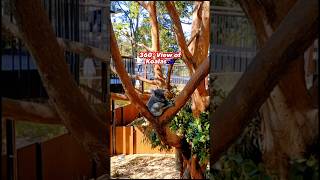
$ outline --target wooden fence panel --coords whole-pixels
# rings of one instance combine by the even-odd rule
[[[43,179],[48,180],[57,180],[57,179],[61,180],[82,179],[88,179],[92,174],[91,169],[92,171],[92,165],[89,158],[87,154],[77,142],[68,134],[67,134],[42,143],[42,155],[43,163],[42,161],[43,169]]]
[[[36,160],[36,145],[34,144],[18,149],[17,152],[17,166],[18,178],[19,180],[30,179],[37,179]]]

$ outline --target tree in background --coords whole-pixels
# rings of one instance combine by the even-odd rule
[[[289,73],[295,69],[295,63],[302,63],[298,60],[315,39],[318,29],[318,1],[312,0],[307,2],[300,0],[296,1],[282,1],[261,3],[240,1],[241,5],[249,15],[256,27],[256,31],[261,34],[260,43],[264,44],[248,69],[243,75],[235,87],[210,117],[214,123],[211,129],[211,142],[210,157],[213,165],[227,149],[240,135],[253,115],[267,99],[272,91],[277,89],[276,85],[282,86],[288,93],[275,93],[275,99],[282,100],[291,106],[281,106],[292,110],[295,120],[292,126],[287,127],[278,123],[289,114],[283,113],[277,122],[272,122],[273,118],[264,118],[264,124],[272,126],[265,134],[264,141],[271,143],[265,157],[271,165],[279,159],[268,159],[274,157],[296,157],[301,155],[318,131],[307,131],[313,128],[313,119],[309,117],[312,107],[308,105],[303,97],[304,87],[301,82],[301,73]],[[63,50],[81,53],[86,55],[91,54],[104,62],[109,55],[98,49],[56,38],[39,0],[14,0],[15,18],[17,22],[17,28],[5,21],[2,21],[2,27],[23,40],[36,61],[41,78],[50,99],[50,104],[41,104],[4,99],[3,104],[4,117],[43,123],[63,124],[71,134],[83,147],[93,160],[97,163],[98,175],[108,172],[107,156],[109,148],[101,138],[101,134],[108,134],[108,124],[104,122],[105,114],[101,108],[90,106],[81,93],[68,70],[63,54]],[[195,118],[201,118],[194,121],[201,122],[207,99],[205,88],[200,80],[204,79],[209,71],[209,59],[207,59],[209,42],[209,2],[195,2],[192,21],[192,30],[190,44],[186,42],[175,3],[171,2],[165,2],[165,6],[173,23],[174,30],[178,45],[183,54],[183,61],[188,67],[191,78],[180,94],[175,99],[176,106],[169,108],[159,117],[154,117],[148,110],[142,99],[146,96],[136,92],[121,60],[121,56],[114,31],[111,28],[111,39],[112,55],[115,65],[115,69],[124,85],[126,96],[131,102],[150,123],[162,143],[180,150],[183,158],[183,174],[190,174],[192,178],[203,178],[204,166],[199,163],[199,157],[192,153],[190,144],[187,139],[194,136],[181,136],[178,132],[173,132],[170,123],[173,119],[179,121],[177,114],[192,95],[192,112]],[[151,16],[152,50],[159,49],[160,43],[156,6],[155,2],[140,2],[141,6],[145,8]],[[284,131],[294,132],[292,138],[286,138],[276,133],[275,126]],[[297,76],[294,88],[287,89],[293,81],[284,81],[288,72],[290,76]],[[281,177],[286,178],[286,163],[281,163],[279,168]],[[271,132],[273,138],[267,139],[267,132]],[[283,13],[284,7],[289,9]],[[286,141],[291,143],[281,144]],[[266,12],[274,12],[270,14]]]
[[[40,123],[57,124],[63,124],[70,133],[83,147],[89,155],[97,164],[98,175],[108,172],[107,156],[109,151],[108,144],[106,144],[101,135],[109,133],[109,124],[104,123],[105,114],[103,105],[90,106],[79,90],[68,69],[64,58],[63,51],[69,51],[93,57],[105,62],[109,55],[99,49],[65,39],[55,37],[54,33],[48,18],[39,0],[18,1],[13,1],[15,12],[14,16],[18,24],[12,24],[7,18],[3,17],[2,28],[6,31],[23,40],[36,62],[41,79],[49,97],[49,103],[38,103],[8,99],[4,99],[4,117],[10,117],[16,120],[22,120]],[[148,119],[155,130],[162,143],[169,145],[178,149],[186,149],[184,170],[190,173],[192,177],[203,177],[202,171],[199,167],[198,158],[190,156],[191,145],[187,143],[185,138],[179,136],[170,130],[170,121],[175,115],[186,103],[194,91],[199,86],[199,81],[207,76],[209,69],[209,59],[195,60],[203,62],[195,70],[192,64],[189,50],[181,48],[184,52],[184,60],[188,65],[192,77],[182,92],[175,99],[175,106],[168,109],[159,117],[153,117],[142,100],[149,95],[135,93],[135,89],[132,85],[123,65],[113,30],[111,28],[111,37],[112,55],[115,65],[115,69],[124,85],[126,92],[126,96],[118,95],[115,96],[129,99],[139,110],[142,115]],[[156,1],[149,4],[141,3],[150,15],[152,37],[151,42],[152,49],[160,51],[159,30],[157,16]],[[179,43],[186,49],[187,44],[182,32],[181,26],[176,22],[176,35]],[[195,6],[198,11],[204,8],[209,12],[209,3],[199,2]],[[156,78],[159,86],[162,73],[161,66],[158,70],[158,78]],[[174,3],[165,4],[168,9],[175,9]],[[191,40],[195,40],[200,37],[200,33],[196,32]],[[173,19],[179,19],[177,14],[173,14]],[[116,122],[117,125],[127,125],[120,122]],[[209,53],[207,48],[204,53]],[[40,111],[33,111],[37,109]]]
[[[144,103],[136,92],[124,68],[116,37],[117,22],[115,27],[111,33],[111,51],[113,60],[115,64],[115,70],[120,78],[129,100],[139,109],[141,114],[148,120],[163,144],[174,147],[179,151],[183,160],[183,166],[181,175],[190,176],[194,178],[203,178],[204,171],[208,161],[205,161],[200,165],[198,157],[191,153],[191,144],[188,143],[184,135],[178,135],[170,129],[170,122],[175,115],[186,103],[192,94],[192,108],[193,116],[200,117],[201,112],[204,112],[208,104],[208,93],[205,88],[203,79],[207,75],[209,68],[208,50],[209,46],[209,2],[194,2],[192,9],[190,2],[178,2],[177,5],[173,2],[144,2],[138,1],[137,5],[144,8],[142,14],[149,22],[144,19],[141,22],[150,24],[150,30],[147,36],[145,29],[141,29],[141,43],[147,44],[142,46],[146,51],[177,50],[177,46],[182,53],[182,60],[187,65],[191,79],[189,82],[175,99],[175,106],[168,109],[159,117],[152,116]],[[192,26],[191,37],[187,43],[185,35],[182,29],[179,10],[185,10],[180,13],[187,17],[189,11],[193,10],[192,19]],[[161,65],[154,65],[155,83],[157,87],[163,88],[170,87],[165,83],[170,83],[164,79]],[[174,33],[176,43],[168,44]],[[164,42],[164,47],[161,48],[162,42]],[[126,8],[129,10],[132,6]]]

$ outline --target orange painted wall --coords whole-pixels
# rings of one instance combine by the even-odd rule
[[[144,135],[143,134],[140,130],[136,128],[135,135],[135,140],[136,154],[151,154],[155,153],[168,154],[174,153],[174,151],[173,149],[169,151],[160,151],[160,148],[152,149],[150,144],[147,142],[143,142]]]
[[[148,154],[159,153],[163,154],[174,153],[174,150],[168,151],[169,152],[164,151],[160,151],[159,148],[153,149],[152,149],[150,144],[147,142],[143,142],[144,136],[142,132],[138,129],[133,127],[116,127],[116,155],[121,154]],[[111,132],[111,137],[112,135],[112,130]]]

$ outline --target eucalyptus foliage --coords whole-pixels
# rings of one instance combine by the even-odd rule
[[[185,137],[187,141],[191,146],[191,148],[192,154],[196,154],[199,159],[200,159],[200,163],[204,163],[209,157],[209,150],[210,146],[209,135],[209,125],[208,112],[202,112],[200,116],[199,117],[195,117],[193,116],[191,108],[190,103],[187,103],[172,120],[170,126],[171,130],[175,131],[178,135],[183,136]]]
[[[149,47],[153,46],[152,45],[151,38],[151,32],[150,17],[148,12],[135,1],[112,1],[111,5],[115,12],[112,23],[114,30],[122,55],[134,55],[135,52],[146,51],[141,47],[136,45],[137,43],[144,44]],[[166,9],[164,1],[156,1],[157,13],[157,18],[159,26],[160,44],[161,51],[168,52],[175,52],[180,50],[177,44],[173,27],[172,21]],[[191,25],[192,19],[193,1],[176,1],[175,4],[177,10],[180,15],[180,19],[182,23]],[[190,32],[184,32],[186,37],[190,37]]]

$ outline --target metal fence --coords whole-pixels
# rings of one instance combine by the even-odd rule
[[[132,57],[126,56],[122,56],[122,61],[125,67],[127,73],[131,75],[132,75],[136,74],[136,70],[135,65],[136,67],[135,59]],[[114,73],[111,73],[111,77],[110,75],[111,80],[111,84],[121,84],[121,82],[118,75]],[[111,67],[114,68],[115,68],[115,65],[112,59],[111,60]]]
[[[146,78],[147,79],[153,80],[154,78],[154,65],[152,64],[146,64],[143,62],[138,62],[136,58],[125,56],[122,57],[125,68],[128,74],[133,75],[138,75]],[[187,84],[188,80],[190,79],[188,70],[186,66],[182,64],[175,64],[173,67],[173,71],[171,77],[171,81],[169,81],[173,84]],[[116,73],[111,73],[110,81],[111,83],[111,89],[115,92],[124,92],[122,88],[122,86],[121,85],[120,87],[121,81]],[[168,71],[168,65],[164,64],[163,66],[162,64],[162,71],[165,77]],[[137,86],[137,83],[144,83],[139,81],[132,78],[132,83]],[[115,66],[112,60],[111,61],[111,65],[114,69],[116,67]]]
[[[45,9],[54,31],[57,37],[63,38],[99,48],[105,50],[108,46],[107,35],[107,17],[104,15],[105,11],[109,11],[108,7],[104,4],[94,4],[87,0],[86,1],[70,0],[42,0],[42,4]],[[3,90],[6,97],[21,99],[35,99],[37,98],[46,99],[47,95],[45,90],[42,85],[35,63],[35,62],[24,45],[23,41],[16,38],[12,38],[8,39],[4,39],[3,43],[1,61],[1,70],[7,77],[2,84],[8,84]],[[65,52],[65,57],[71,73],[78,84],[82,83],[80,80],[82,75],[81,70],[83,66],[84,56],[69,52]],[[2,2],[3,8],[2,16],[8,17],[12,23],[15,23],[9,0],[5,0]],[[96,77],[97,77],[94,88],[98,91],[102,92],[101,82],[102,80],[102,76],[101,71],[97,71]],[[96,67],[101,68],[101,62],[94,60]],[[103,2],[102,0],[98,2]]]
[[[213,42],[211,42],[212,47],[213,51],[213,56],[212,71],[216,73],[223,72],[241,72],[245,71],[252,58],[255,56],[257,47],[257,42],[254,30],[251,26],[248,20],[242,10],[240,9],[217,6],[213,8]]]
[[[212,37],[213,42],[211,42],[213,52],[211,52],[213,55],[211,65],[211,70],[213,73],[234,72],[244,72],[254,56],[256,55],[258,42],[257,41],[254,29],[251,25],[248,19],[241,9],[228,7],[216,6],[212,8],[213,12],[213,39]],[[318,65],[318,46],[317,40],[315,40],[313,48],[314,46],[313,58]],[[318,66],[316,64],[316,74],[318,74]]]

